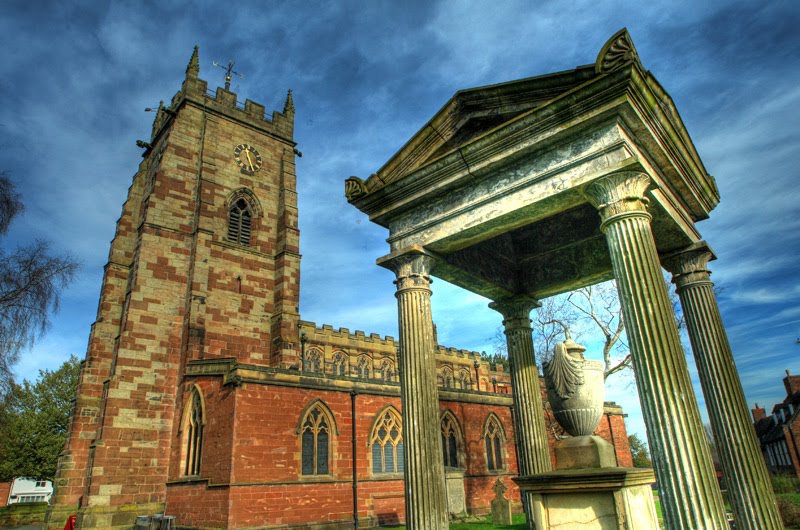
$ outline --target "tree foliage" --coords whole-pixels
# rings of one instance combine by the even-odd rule
[[[619,300],[616,282],[612,281],[585,287],[560,295],[544,299],[541,306],[531,313],[536,362],[540,366],[551,359],[557,342],[565,341],[567,329],[575,341],[585,345],[590,345],[598,342],[602,343],[602,359],[604,363],[604,379],[632,367],[632,358],[626,339],[624,318]],[[499,329],[493,340],[495,348],[495,357],[507,357],[505,338]],[[683,319],[677,295],[670,288],[670,301],[676,316],[678,327],[682,327]]]
[[[628,436],[629,444],[633,460],[634,467],[643,468],[651,468],[652,464],[650,458],[648,448],[645,442],[639,438],[638,434],[632,434]]]
[[[21,385],[12,382],[10,390],[0,400],[0,481],[6,481],[21,476],[39,479],[52,479],[55,473],[58,456],[65,444],[73,399],[75,399],[81,364],[75,356],[71,356],[57,371],[41,370],[35,384],[25,380]]]
[[[52,256],[46,241],[37,240],[10,251],[0,246],[0,394],[9,391],[12,380],[12,367],[23,350],[31,345],[49,326],[51,313],[58,309],[61,291],[72,281],[78,269],[78,263],[70,256]],[[0,235],[4,235],[15,218],[24,208],[22,200],[8,176],[0,172]]]

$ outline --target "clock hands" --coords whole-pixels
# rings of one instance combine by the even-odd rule
[[[252,161],[250,156],[249,149],[245,149],[246,157],[250,166],[250,170],[253,171],[255,170],[255,167]]]

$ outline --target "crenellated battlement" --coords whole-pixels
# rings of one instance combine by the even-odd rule
[[[347,328],[343,327],[335,328],[327,323],[320,326],[313,322],[301,320],[299,325],[301,333],[305,332],[308,338],[320,339],[324,337],[332,337],[340,340],[345,339],[349,341],[361,342],[374,345],[378,344],[396,349],[397,345],[395,338],[391,336],[382,336],[376,333],[370,333],[368,336],[363,330],[356,330],[352,332]]]
[[[199,62],[198,47],[195,48],[186,71],[186,77],[179,91],[173,96],[169,107],[159,107],[154,123],[151,142],[157,137],[170,116],[174,116],[180,107],[188,100],[208,110],[219,113],[282,139],[294,145],[293,139],[294,117],[295,110],[292,93],[289,89],[285,102],[283,112],[275,111],[268,117],[265,106],[249,99],[239,103],[237,94],[225,88],[217,87],[215,91],[208,88],[208,82],[199,78]]]

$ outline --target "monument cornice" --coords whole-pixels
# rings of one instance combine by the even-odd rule
[[[427,161],[420,167],[390,182],[384,182],[379,173],[365,182],[348,180],[349,189],[360,188],[354,193],[348,193],[351,202],[378,224],[391,228],[392,218],[399,212],[464,185],[487,171],[496,170],[498,164],[508,165],[576,135],[605,120],[614,119],[626,129],[648,138],[647,145],[630,144],[626,146],[646,163],[662,169],[653,176],[660,186],[666,185],[679,198],[678,202],[693,220],[705,219],[718,202],[719,196],[713,178],[708,175],[671,100],[654,78],[637,63],[632,63],[624,68],[598,76],[472,139],[448,152]]]

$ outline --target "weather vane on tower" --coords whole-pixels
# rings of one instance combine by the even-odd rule
[[[225,90],[230,90],[230,83],[232,75],[236,75],[243,79],[244,79],[244,75],[237,72],[233,70],[234,64],[235,66],[235,61],[229,60],[227,66],[221,64],[214,61],[213,66],[221,68],[226,71],[225,80]]]

